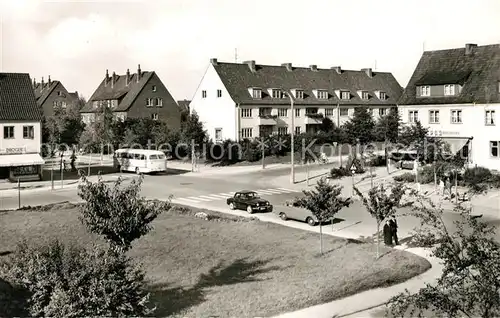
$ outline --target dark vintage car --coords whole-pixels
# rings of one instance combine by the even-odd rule
[[[273,208],[269,201],[266,200],[259,197],[257,193],[253,191],[244,190],[235,193],[233,197],[228,198],[226,202],[231,210],[238,209],[245,210],[249,213],[258,212],[258,211],[265,212],[272,212]]]

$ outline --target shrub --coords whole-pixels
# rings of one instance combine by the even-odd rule
[[[93,316],[139,316],[150,315],[153,311],[148,307],[149,296],[145,289],[145,281],[143,272],[132,263],[130,259],[122,253],[117,253],[110,249],[102,249],[95,246],[91,250],[75,246],[66,247],[58,241],[53,241],[47,246],[29,246],[24,242],[20,243],[15,251],[2,266],[0,270],[1,275],[14,286],[26,291],[25,296],[25,309],[30,316],[41,317],[70,317]]]
[[[406,173],[396,176],[394,176],[393,179],[398,182],[415,182],[415,174],[406,172],[408,173]]]
[[[243,160],[245,160],[249,162],[254,162],[259,160],[262,159],[262,147],[259,142],[255,141],[243,141],[242,143],[243,155]]]
[[[463,178],[466,183],[471,183],[476,184],[481,183],[485,183],[489,182],[492,178],[492,174],[490,170],[486,168],[482,167],[476,167],[474,168],[469,168],[465,170]]]
[[[383,167],[387,165],[387,162],[385,156],[379,155],[378,155],[373,158],[374,159],[369,160],[369,165],[375,167]]]
[[[423,166],[419,171],[418,179],[419,183],[424,184],[434,183],[434,169],[433,165],[426,165],[428,166]]]
[[[351,176],[351,171],[343,167],[338,167],[340,168],[332,168],[330,172],[330,177],[333,179],[338,179],[347,176]]]

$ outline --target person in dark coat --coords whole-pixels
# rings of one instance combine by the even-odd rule
[[[391,228],[392,239],[394,240],[395,245],[399,245],[397,233],[398,226],[397,223],[395,216],[392,216],[390,220],[389,219],[389,224]]]
[[[387,220],[383,228],[384,242],[386,246],[392,246],[392,230],[390,225],[389,220]]]

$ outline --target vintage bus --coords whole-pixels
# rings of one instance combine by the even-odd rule
[[[145,173],[150,173],[165,172],[167,167],[167,159],[165,155],[162,151],[154,150],[132,149],[119,149],[115,151],[113,158],[114,167],[122,171],[127,171],[134,172],[138,174]]]

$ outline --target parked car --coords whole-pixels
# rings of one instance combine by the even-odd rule
[[[245,210],[249,213],[260,211],[265,212],[273,212],[273,207],[268,200],[263,199],[259,197],[257,193],[253,191],[244,190],[235,193],[233,197],[227,199],[227,203],[231,210],[238,209]]]
[[[293,220],[302,221],[307,223],[311,226],[315,226],[319,221],[312,213],[312,212],[308,210],[303,208],[293,207],[280,207],[280,209],[275,211],[281,219],[285,221],[290,219]],[[331,220],[326,221],[332,221]]]

